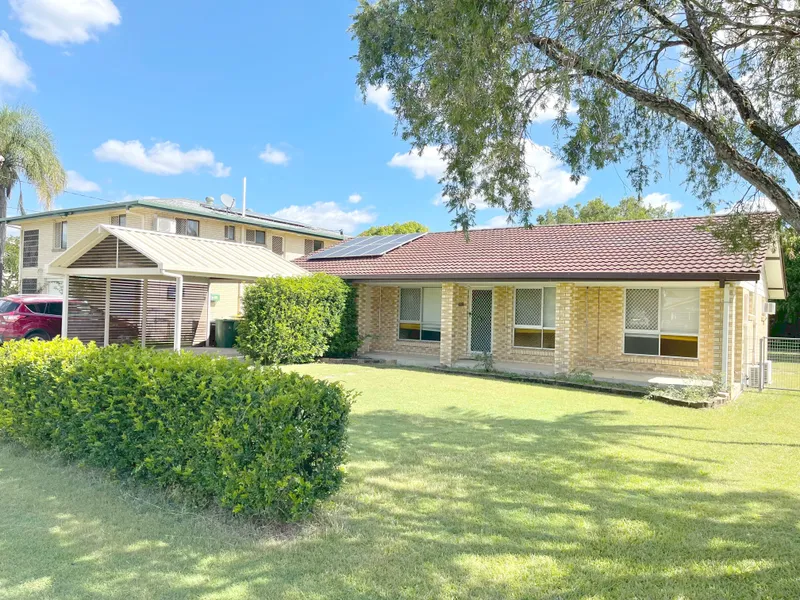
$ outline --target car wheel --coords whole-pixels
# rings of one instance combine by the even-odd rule
[[[50,341],[51,337],[45,332],[37,331],[31,333],[27,335],[25,339],[34,340]]]

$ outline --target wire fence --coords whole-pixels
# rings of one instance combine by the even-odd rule
[[[762,364],[763,372],[764,387],[773,389],[800,390],[800,338],[780,338],[770,337],[765,339],[762,349],[764,360]]]

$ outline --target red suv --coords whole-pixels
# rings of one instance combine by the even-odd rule
[[[49,340],[61,334],[62,311],[63,301],[61,297],[41,295],[11,295],[0,300],[0,344],[5,340],[16,339],[38,339]]]

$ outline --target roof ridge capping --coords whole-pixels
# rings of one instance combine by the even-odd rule
[[[533,230],[540,228],[573,227],[583,227],[603,225],[611,225],[633,223],[657,223],[673,221],[712,220],[729,218],[732,213],[721,213],[709,215],[696,215],[655,218],[631,219],[585,222],[536,224],[527,227],[522,225],[491,227],[480,227],[472,228],[468,231],[472,233],[484,231],[524,229],[529,230]],[[774,211],[759,211],[745,214],[750,217],[761,217],[765,216],[778,217],[778,213]],[[456,233],[464,231],[459,229],[449,230],[450,231],[428,232],[431,233]]]

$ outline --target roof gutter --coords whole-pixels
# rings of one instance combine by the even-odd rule
[[[718,272],[688,273],[630,273],[608,272],[597,273],[565,272],[563,273],[488,273],[438,274],[434,273],[422,274],[407,273],[401,274],[380,274],[376,275],[362,274],[344,274],[330,273],[348,280],[367,281],[418,281],[422,280],[431,281],[456,282],[463,281],[518,281],[522,280],[550,282],[569,281],[704,281],[724,279],[730,281],[757,281],[760,277],[759,273],[722,273]]]
[[[134,200],[134,201],[114,203],[95,206],[78,207],[67,209],[62,209],[9,217],[0,220],[9,224],[24,221],[93,212],[98,212],[119,209],[129,210],[133,207],[137,206],[170,212],[250,225],[264,229],[270,229],[295,233],[338,241],[345,239],[345,235],[340,235],[333,232],[326,232],[308,229],[241,216],[237,214],[212,213],[173,206],[153,200]]]

